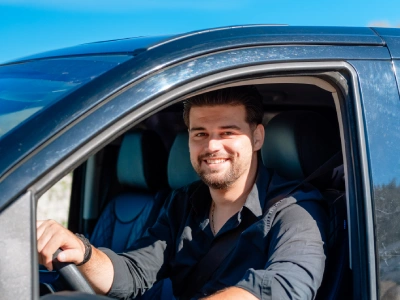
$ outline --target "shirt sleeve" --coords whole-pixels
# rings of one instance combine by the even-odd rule
[[[114,268],[114,277],[111,289],[107,296],[120,299],[130,299],[138,295],[142,295],[146,290],[150,289],[157,280],[167,277],[168,267],[168,258],[171,253],[171,248],[173,244],[172,239],[171,226],[169,222],[168,209],[164,208],[163,211],[153,227],[148,230],[145,235],[134,244],[131,251],[117,254],[110,250],[105,248],[100,248],[110,259]]]
[[[265,268],[261,270],[248,269],[241,281],[235,286],[245,289],[260,299],[314,299],[317,291],[322,281],[325,264],[325,253],[324,249],[325,233],[327,222],[326,214],[322,207],[315,201],[304,201],[285,208],[277,215],[273,223],[269,236],[270,245],[267,254],[269,258]]]

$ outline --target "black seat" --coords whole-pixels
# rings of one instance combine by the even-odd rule
[[[158,215],[158,211],[160,207],[158,199],[161,192],[166,189],[167,185],[166,167],[167,163],[167,153],[159,136],[155,133],[151,131],[136,131],[125,134],[119,152],[117,166],[117,174],[119,183],[123,186],[124,191],[111,199],[103,211],[95,227],[90,240],[95,247],[106,247],[111,249],[116,252],[121,252],[127,250],[144,232],[149,224],[153,224]]]
[[[339,132],[336,124],[331,124],[321,115],[315,112],[307,111],[292,111],[282,113],[274,117],[268,124],[265,131],[265,141],[261,152],[263,162],[266,167],[275,169],[280,175],[289,179],[303,180],[341,150]],[[327,232],[327,242],[326,249],[327,257],[323,281],[317,295],[317,299],[340,299],[343,291],[351,287],[349,263],[348,239],[346,217],[346,205],[344,183],[344,175],[342,162],[338,162],[337,166],[311,182],[321,191],[326,201],[326,208],[329,218],[329,232]]]

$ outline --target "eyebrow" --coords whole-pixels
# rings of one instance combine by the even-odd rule
[[[194,131],[198,131],[205,130],[205,128],[203,127],[193,127],[189,129],[190,132]]]
[[[239,126],[235,125],[225,125],[227,126],[222,126],[218,128],[221,129],[228,129],[241,130],[241,128]],[[190,132],[195,131],[201,131],[206,129],[203,127],[192,127],[191,129],[190,127]]]

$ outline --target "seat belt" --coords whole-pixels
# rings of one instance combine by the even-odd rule
[[[239,235],[246,229],[243,221],[236,228],[222,235],[214,240],[209,250],[195,266],[189,274],[186,281],[188,285],[183,294],[183,297],[191,298],[195,293],[200,291],[212,275],[235,248]],[[287,197],[301,186],[313,180],[338,166],[342,161],[342,152],[340,150],[335,154],[316,170],[294,187],[287,192],[279,195],[269,200],[266,207],[263,217],[268,213],[269,209],[281,200]]]

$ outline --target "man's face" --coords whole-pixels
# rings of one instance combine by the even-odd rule
[[[261,148],[263,141],[263,125],[251,126],[246,122],[246,111],[244,105],[219,105],[217,106],[210,106],[192,107],[189,116],[189,145],[191,162],[195,170],[203,181],[210,187],[217,189],[226,189],[234,183],[240,178],[248,176],[250,167],[256,163],[256,151]]]

